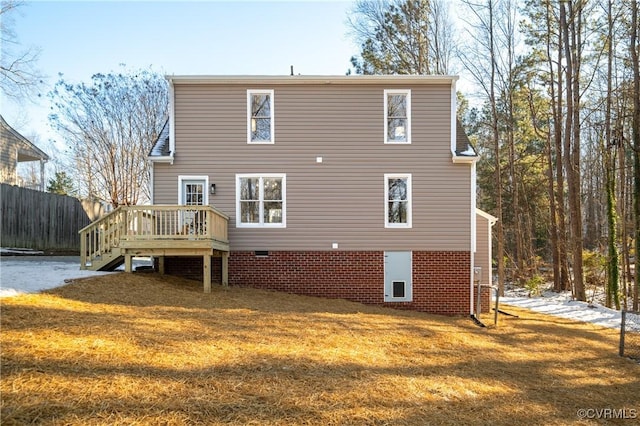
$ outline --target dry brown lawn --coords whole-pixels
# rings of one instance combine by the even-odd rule
[[[429,425],[525,425],[590,424],[598,421],[578,418],[578,409],[624,409],[627,417],[640,412],[640,364],[617,356],[618,331],[511,308],[520,318],[501,317],[498,328],[480,329],[467,318],[452,318],[366,306],[339,300],[330,300],[240,288],[218,289],[203,295],[200,283],[150,274],[118,274],[82,280],[46,293],[1,299],[1,421],[3,425],[26,424],[84,425],[179,425],[218,424],[267,425]],[[614,424],[638,424],[638,420],[614,420]]]

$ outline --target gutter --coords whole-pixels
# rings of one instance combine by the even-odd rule
[[[478,156],[461,156],[457,155],[454,153],[452,153],[452,162],[455,164],[473,164],[478,162],[479,158]]]
[[[168,155],[170,156],[148,156],[147,159],[152,162],[155,163],[166,163],[173,164],[174,160],[174,156],[172,155]]]

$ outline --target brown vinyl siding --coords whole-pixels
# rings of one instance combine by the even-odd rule
[[[178,202],[178,175],[208,175],[210,183],[216,183],[216,195],[209,195],[209,203],[230,216],[229,231],[231,250],[331,250],[331,244],[337,241],[340,250],[470,250],[471,178],[469,165],[451,163],[451,86],[446,84],[316,85],[273,85],[175,84],[175,159],[173,165],[158,163],[154,165],[154,204]],[[236,228],[235,175],[257,173],[286,173],[286,229]],[[384,173],[412,174],[412,199],[413,227],[409,229],[384,229]],[[412,145],[384,144],[384,89],[411,89],[412,109]],[[247,144],[247,89],[274,89],[275,143],[271,145]],[[323,163],[315,163],[318,156],[323,158]]]

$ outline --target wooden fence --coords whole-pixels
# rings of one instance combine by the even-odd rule
[[[37,191],[5,184],[0,184],[0,243],[1,247],[26,248],[51,252],[80,252],[79,230],[92,222],[84,208],[90,207],[90,214],[94,214],[96,206],[82,203],[76,198]]]

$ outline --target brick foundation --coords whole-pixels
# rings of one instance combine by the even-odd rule
[[[229,284],[306,295],[331,298],[340,298],[362,303],[448,315],[468,315],[470,307],[470,253],[457,251],[435,252],[413,251],[413,302],[384,302],[384,251],[272,251],[266,256],[256,256],[256,252],[230,252],[229,265]],[[177,257],[165,259],[165,273],[202,280],[202,258]],[[221,283],[221,267],[220,258],[212,258],[212,283]],[[483,300],[483,311],[487,310],[489,304]]]

